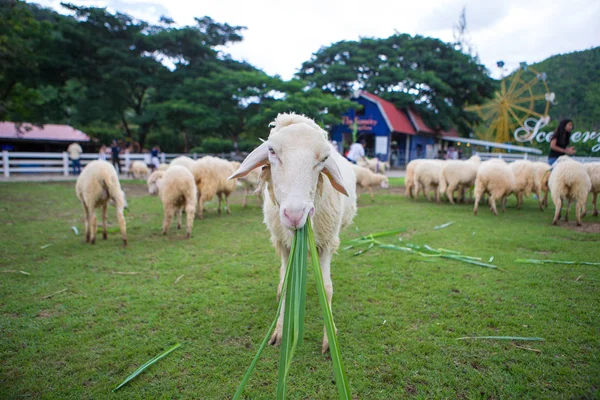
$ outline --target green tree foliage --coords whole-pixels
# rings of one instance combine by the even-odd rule
[[[447,129],[453,126],[465,131],[473,117],[462,110],[465,105],[480,103],[493,93],[494,85],[485,68],[472,57],[454,49],[453,45],[432,38],[402,34],[398,34],[382,39],[363,38],[358,41],[342,41],[321,49],[308,61],[303,64],[298,76],[311,83],[312,87],[340,96],[350,96],[356,89],[365,90],[380,96],[400,107],[414,106],[421,112],[430,125]]]

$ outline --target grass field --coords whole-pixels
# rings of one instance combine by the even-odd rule
[[[262,213],[253,198],[248,209],[241,209],[239,195],[234,196],[231,216],[218,217],[211,203],[203,221],[196,221],[191,241],[173,227],[166,238],[160,234],[162,211],[159,199],[147,196],[141,183],[125,184],[130,210],[126,215],[130,247],[122,248],[113,207],[109,209],[109,237],[93,246],[83,243],[83,215],[71,183],[9,183],[0,185],[0,355],[0,398],[89,399],[230,399],[275,315],[279,262],[262,221]],[[448,398],[455,399],[596,398],[600,397],[600,266],[515,264],[518,258],[600,261],[600,219],[587,216],[582,231],[550,225],[553,210],[538,211],[532,199],[518,212],[513,197],[506,213],[495,218],[485,206],[475,218],[469,205],[450,206],[410,201],[399,195],[398,180],[393,180],[391,192],[378,192],[374,203],[363,193],[354,225],[341,235],[344,242],[363,234],[403,228],[402,241],[455,250],[487,260],[491,257],[501,270],[377,249],[353,257],[354,249],[339,252],[331,264],[334,289],[333,309],[353,399]],[[314,282],[309,273],[305,338],[292,364],[288,393],[290,399],[337,399],[330,358],[320,354],[323,327]],[[250,399],[274,399],[279,348],[267,347],[245,392]],[[183,345],[116,393],[110,392],[140,365],[177,342]],[[456,340],[465,336],[507,336],[540,337],[545,341]],[[441,230],[432,228],[448,222],[454,223]],[[398,244],[396,236],[381,240]]]

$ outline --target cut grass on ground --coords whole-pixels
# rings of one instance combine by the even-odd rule
[[[232,198],[232,215],[217,216],[212,202],[202,221],[196,220],[191,241],[173,226],[166,237],[161,235],[162,210],[159,199],[147,196],[142,184],[125,184],[130,210],[126,217],[130,247],[123,248],[117,232],[93,246],[84,243],[82,212],[74,193],[74,183],[9,183],[0,185],[0,269],[17,273],[0,273],[1,398],[92,399],[135,399],[180,398],[223,399],[232,397],[274,316],[280,263],[270,243],[260,209],[252,198],[247,209],[241,209],[239,193]],[[333,312],[353,397],[363,399],[432,398],[598,398],[600,383],[600,269],[596,266],[515,263],[518,258],[600,261],[599,235],[551,226],[552,210],[538,211],[533,200],[526,201],[524,210],[517,211],[512,197],[507,212],[495,218],[485,206],[475,218],[470,205],[431,204],[422,199],[415,202],[378,190],[374,203],[362,193],[355,224],[341,235],[344,242],[364,234],[403,228],[402,241],[463,252],[495,263],[503,272],[445,259],[427,259],[407,253],[374,248],[358,257],[340,248],[331,265],[334,288]],[[309,271],[305,337],[293,360],[288,387],[289,398],[337,399],[330,358],[320,354],[323,326],[312,275]],[[250,399],[274,399],[277,378],[278,348],[266,348],[245,392]],[[178,342],[182,347],[146,370],[116,393],[110,392],[142,364]],[[456,340],[476,336],[542,337],[545,341],[479,340]],[[109,224],[116,227],[115,208],[109,207]],[[587,216],[583,224],[592,228],[600,219]],[[398,245],[397,236],[380,239]],[[432,228],[449,222],[454,223],[438,230]]]

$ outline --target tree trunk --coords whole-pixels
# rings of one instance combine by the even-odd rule
[[[129,138],[132,138],[132,135],[127,122],[125,118],[124,113],[121,113],[121,118],[123,125],[124,128],[126,132],[126,136]]]
[[[146,138],[149,131],[150,125],[148,124],[143,124],[140,126],[139,137],[139,142],[141,150],[141,151],[144,149],[145,143]]]
[[[189,150],[189,145],[187,133],[185,127],[182,131],[183,135],[184,145],[184,153],[187,154]]]

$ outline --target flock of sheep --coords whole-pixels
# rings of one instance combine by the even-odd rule
[[[454,193],[458,192],[458,201],[463,199],[465,191],[473,187],[474,199],[473,213],[477,215],[479,203],[484,195],[488,194],[491,211],[497,216],[496,201],[500,201],[503,212],[505,210],[507,196],[514,194],[517,199],[517,209],[521,208],[524,196],[528,197],[531,193],[535,193],[539,202],[539,207],[542,211],[547,205],[548,192],[551,192],[555,208],[554,225],[560,219],[563,202],[567,202],[565,221],[568,221],[568,213],[572,202],[576,203],[575,210],[577,225],[581,227],[581,218],[586,214],[586,204],[589,193],[593,194],[593,215],[598,216],[597,196],[600,191],[600,162],[580,163],[567,156],[561,156],[551,168],[547,163],[521,160],[508,164],[502,159],[492,159],[482,162],[476,155],[467,160],[413,160],[407,166],[405,182],[407,196],[414,198],[421,192],[431,201],[431,190],[435,195],[435,200],[439,203],[442,196],[446,196],[450,203],[454,204]]]

